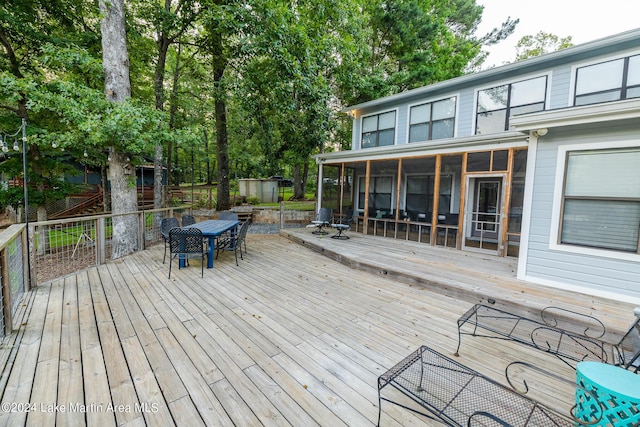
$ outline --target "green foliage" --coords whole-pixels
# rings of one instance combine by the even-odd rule
[[[561,50],[573,46],[572,40],[572,36],[562,37],[541,31],[534,35],[526,35],[519,40],[516,46],[516,61],[520,61],[526,59],[542,55],[543,54]]]
[[[483,57],[482,47],[501,41],[512,32],[517,21],[510,20],[480,38],[474,34],[483,10],[474,0],[305,0],[291,3],[283,0],[231,0],[177,1],[134,0],[127,3],[127,31],[133,99],[123,103],[110,103],[105,99],[101,52],[99,8],[93,3],[80,0],[6,0],[0,4],[0,36],[4,49],[0,50],[0,131],[17,129],[23,116],[28,122],[30,185],[42,189],[42,197],[33,195],[35,201],[61,196],[65,191],[47,195],[47,188],[62,190],[59,179],[70,171],[61,165],[75,163],[96,168],[107,165],[107,147],[129,155],[133,164],[154,156],[154,145],[172,143],[172,160],[178,181],[216,181],[224,177],[210,176],[210,170],[219,166],[216,123],[216,102],[224,102],[227,111],[230,177],[295,176],[293,172],[315,167],[309,155],[338,147],[348,150],[351,140],[351,119],[339,111],[342,107],[454,77],[477,67]],[[16,168],[10,177],[21,177],[21,168]]]
[[[339,76],[341,99],[351,105],[459,76],[478,65],[486,55],[482,51],[483,46],[495,44],[512,33],[518,21],[509,19],[498,28],[481,37],[477,37],[475,33],[482,16],[483,7],[476,4],[475,0],[375,0],[363,2],[362,8],[368,19],[367,25],[357,34],[359,46],[366,46],[354,52],[357,59],[345,65]]]
[[[247,203],[250,205],[259,205],[261,202],[259,198],[255,196],[251,197],[249,197],[246,199],[246,203]]]

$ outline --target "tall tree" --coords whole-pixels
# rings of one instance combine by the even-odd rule
[[[152,36],[156,47],[156,54],[153,75],[153,89],[156,109],[164,112],[166,99],[165,79],[169,49],[181,38],[194,23],[200,11],[199,3],[193,0],[164,0],[163,4],[155,0],[139,0],[137,4],[136,13],[142,24],[150,23],[153,30]],[[154,147],[154,208],[161,208],[163,197],[162,190],[163,154],[166,142],[168,152],[169,145],[168,141],[158,140]],[[173,82],[175,88],[178,83],[178,66],[176,65]],[[141,31],[147,30],[143,24]]]
[[[228,44],[230,39],[236,36],[236,32],[240,30],[241,23],[234,20],[237,13],[247,6],[244,2],[235,0],[207,0],[203,18],[205,30],[202,43],[210,56],[213,82],[212,92],[214,104],[215,130],[217,155],[217,210],[227,210],[231,207],[230,192],[230,178],[227,121],[227,107],[228,91],[225,76],[229,62]]]
[[[292,167],[294,182],[294,198],[304,198],[310,154],[320,151],[332,132],[332,88],[333,76],[341,61],[350,54],[353,27],[349,25],[356,14],[348,0],[331,0],[302,1],[293,3],[277,0],[264,0],[252,2],[251,13],[245,16],[245,26],[239,40],[238,56],[243,59],[239,61],[239,99],[253,128],[258,134],[269,174],[277,174],[284,162]]]
[[[112,210],[115,215],[112,222],[112,258],[119,258],[137,250],[139,246],[138,235],[137,217],[132,215],[117,216],[117,214],[136,212],[138,207],[135,180],[135,171],[127,153],[123,152],[118,145],[112,144],[109,148],[109,176],[111,184],[111,190]],[[104,74],[105,78],[105,94],[108,100],[115,103],[123,103],[131,98],[131,90],[129,72],[129,62],[126,37],[124,0],[99,0],[99,6],[103,16],[101,23]]]
[[[58,79],[72,80],[71,76],[79,71],[76,66],[84,60],[84,55],[73,46],[81,41],[90,47],[95,39],[93,29],[84,20],[90,20],[90,12],[85,10],[83,2],[75,0],[61,0],[55,3],[39,0],[9,1],[0,3],[0,97],[0,129],[15,129],[23,118],[28,123],[27,168],[28,180],[23,176],[23,185],[28,185],[30,204],[37,206],[37,219],[43,221],[47,219],[46,204],[64,198],[76,189],[62,180],[63,174],[73,174],[74,170],[69,164],[70,154],[74,155],[74,149],[64,154],[67,159],[61,159],[60,153],[51,149],[51,139],[65,126],[60,122],[56,104],[65,105],[59,102],[60,86]],[[0,191],[3,203],[15,206],[23,203],[22,189],[10,188]],[[3,170],[16,178],[23,175],[22,162],[14,156],[3,164]],[[42,227],[37,250],[45,251],[47,247],[46,227]],[[76,61],[68,61],[71,56],[75,57]]]
[[[515,61],[519,61],[552,52],[564,49],[573,46],[572,40],[572,36],[560,37],[551,33],[541,31],[534,35],[526,35],[519,40],[516,46],[516,56]]]
[[[362,8],[368,17],[368,30],[360,33],[362,39],[359,60],[350,62],[342,73],[341,98],[348,104],[354,104],[459,76],[475,66],[485,57],[481,47],[497,43],[512,33],[518,21],[508,19],[501,26],[480,37],[475,35],[477,27],[482,17],[483,7],[472,0],[368,0],[363,2]]]

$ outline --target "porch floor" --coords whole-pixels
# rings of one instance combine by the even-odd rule
[[[347,232],[349,240],[338,240],[330,238],[336,231],[328,229],[329,234],[322,236],[311,234],[307,229],[282,229],[280,234],[300,244],[348,266],[412,285],[420,285],[431,291],[473,304],[478,303],[492,305],[525,316],[538,318],[541,310],[548,306],[556,306],[597,317],[606,325],[608,332],[604,339],[616,343],[635,319],[633,315],[634,304],[548,287],[516,279],[518,257],[500,257],[490,254],[466,251],[407,240],[372,236],[352,231]]]
[[[5,340],[0,356],[1,425],[177,426],[288,426],[367,426],[378,422],[376,378],[422,344],[451,357],[457,345],[456,319],[484,294],[519,304],[570,304],[601,318],[609,326],[625,317],[614,312],[627,312],[626,325],[631,322],[631,311],[624,304],[522,284],[514,279],[513,261],[350,233],[350,241],[314,237],[308,230],[287,231],[288,238],[302,241],[302,245],[278,235],[248,235],[248,253],[237,268],[231,254],[222,254],[202,280],[196,260],[186,269],[172,271],[172,280],[167,279],[168,265],[162,265],[162,245],[43,285],[26,294],[15,332]],[[517,344],[472,338],[464,340],[459,361],[503,383],[505,367],[510,361],[525,360],[571,380],[575,372],[553,357]],[[531,396],[565,413],[573,402],[572,388],[528,378]],[[392,405],[383,404],[383,426],[440,425]]]

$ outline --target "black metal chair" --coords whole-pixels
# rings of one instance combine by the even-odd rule
[[[344,217],[339,222],[331,224],[331,227],[336,229],[337,233],[330,238],[344,240],[349,239],[349,236],[345,235],[344,232],[350,229],[350,225],[353,220],[353,210],[349,209],[346,213]]]
[[[173,217],[163,218],[160,224],[160,230],[164,243],[164,247],[163,264],[165,263],[166,257],[166,251],[169,244],[169,231],[174,228],[179,228],[180,225],[177,219]]]
[[[183,215],[182,218],[182,226],[184,227],[190,225],[192,225],[196,223],[195,217],[192,215]]]
[[[242,249],[243,241],[245,246],[245,254],[246,252],[246,237],[248,229],[250,225],[250,221],[246,221],[241,224],[239,229],[236,233],[232,233],[228,240],[227,240],[225,244],[219,245],[216,249],[216,260],[220,251],[233,251],[235,256],[236,265],[239,266],[238,261],[237,252],[240,251],[240,256],[243,260]]]
[[[234,212],[230,211],[220,211],[218,215],[218,219],[221,220],[238,220],[239,218],[238,214]]]
[[[201,275],[203,278],[204,264],[204,260],[207,255],[207,251],[203,242],[203,236],[201,230],[194,228],[174,228],[169,231],[170,258],[169,279],[171,274],[171,267],[173,259],[184,260],[185,262],[189,259],[201,259]]]
[[[312,234],[320,235],[324,235],[328,234],[323,228],[331,225],[333,214],[332,208],[320,208],[315,220],[311,221],[311,224],[306,227],[311,228],[315,228]]]
[[[218,214],[218,220],[239,220],[239,217],[237,213],[228,210],[226,211],[220,211]],[[221,235],[216,238],[216,247],[224,246],[228,245],[233,231],[229,231]]]

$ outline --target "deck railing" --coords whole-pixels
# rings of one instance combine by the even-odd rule
[[[178,218],[185,209],[169,208],[140,211],[116,215],[108,214],[29,223],[29,248],[31,256],[31,282],[32,286],[64,276],[90,266],[102,264],[111,257],[112,241],[112,224],[115,217],[134,217],[137,225],[137,250],[143,250],[147,247],[162,241],[160,230],[161,219],[175,214]]]
[[[14,329],[13,319],[20,305],[22,298],[26,291],[38,285],[70,274],[87,267],[102,264],[111,257],[112,225],[114,217],[135,217],[137,228],[137,250],[143,250],[152,245],[161,242],[160,223],[162,218],[173,216],[180,218],[183,213],[191,213],[187,208],[163,208],[116,215],[110,214],[36,222],[30,222],[28,228],[23,224],[15,224],[0,233],[0,283],[2,291],[0,295],[0,340]]]
[[[16,312],[26,290],[28,290],[27,269],[28,262],[26,247],[27,240],[26,227],[19,224],[11,226],[0,234],[0,282],[2,291],[0,296],[2,313],[0,320],[0,338],[4,338],[13,328],[13,318]]]

